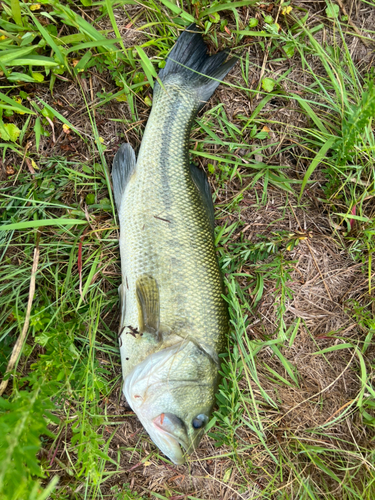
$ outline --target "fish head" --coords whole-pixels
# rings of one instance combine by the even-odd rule
[[[190,454],[197,448],[202,437],[214,404],[217,381],[217,365],[214,360],[191,342],[181,342],[179,345],[164,349],[147,357],[144,361],[135,367],[125,380],[124,387],[124,393],[128,402],[135,412],[153,441],[166,456],[175,464],[181,464],[185,462],[185,454]]]

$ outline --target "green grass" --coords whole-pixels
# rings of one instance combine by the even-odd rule
[[[0,374],[3,378],[13,346],[24,327],[35,247],[40,251],[28,335],[0,403],[0,497],[9,500],[24,499],[113,498],[117,500],[148,498],[213,498],[225,491],[229,498],[310,499],[373,499],[375,495],[374,452],[373,320],[374,184],[374,133],[375,99],[374,74],[353,60],[348,43],[357,35],[331,3],[321,17],[310,23],[309,12],[296,6],[284,13],[289,4],[277,2],[270,12],[252,2],[187,2],[114,0],[72,2],[53,0],[32,5],[16,0],[4,0],[0,21],[0,69],[3,75],[0,97],[0,133],[5,176],[0,182]],[[216,450],[183,469],[184,484],[166,479],[151,488],[147,469],[155,465],[167,475],[171,465],[142,433],[122,441],[117,438],[132,416],[120,403],[121,371],[117,335],[119,317],[117,288],[120,283],[117,224],[109,178],[110,165],[115,149],[101,123],[102,119],[122,127],[115,144],[131,139],[139,145],[152,96],[150,90],[179,30],[195,19],[201,25],[212,48],[237,47],[238,69],[225,88],[223,103],[217,94],[195,121],[191,136],[191,156],[207,170],[213,186],[217,220],[216,237],[219,259],[224,275],[232,327],[220,369],[223,376],[208,434]],[[314,336],[305,318],[291,315],[287,305],[294,299],[297,262],[293,250],[313,244],[302,225],[292,232],[283,223],[311,210],[312,200],[332,231],[322,237],[334,243],[335,251],[357,266],[358,293],[338,304],[350,325]],[[295,352],[302,337],[310,347],[305,360],[319,360],[322,373],[335,374],[310,395]],[[74,119],[74,101],[66,114],[57,103],[66,82],[74,87],[87,127]],[[281,200],[265,232],[248,225],[248,209],[265,217],[276,196]],[[343,378],[350,388],[346,402],[329,413],[331,391]],[[326,421],[299,428],[300,409],[328,414]],[[55,137],[78,145],[82,156],[56,154]],[[81,84],[97,74],[102,80],[92,97]],[[262,304],[272,296],[272,328],[265,322]],[[129,44],[123,30],[125,24],[144,36]],[[112,117],[111,109],[126,105],[126,113]],[[275,76],[263,59],[283,68]],[[297,397],[290,410],[285,401],[290,393]],[[243,107],[229,111],[233,99]],[[253,57],[257,49],[263,57]]]

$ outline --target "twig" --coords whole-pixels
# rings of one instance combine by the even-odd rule
[[[54,145],[56,142],[54,127],[53,121],[48,117],[46,115],[45,119],[46,118],[50,125],[52,130],[52,138]]]
[[[8,373],[12,371],[17,361],[22,350],[23,345],[26,338],[27,333],[29,325],[32,305],[34,295],[35,291],[35,285],[36,273],[38,265],[39,257],[39,244],[40,232],[37,236],[36,246],[34,250],[34,254],[30,282],[28,303],[27,307],[25,320],[22,331],[13,349],[6,371],[4,378],[0,385],[0,396],[2,395],[6,388],[8,384],[9,378],[5,378]]]
[[[354,403],[357,400],[353,399],[347,402],[334,412],[323,424],[324,425],[325,425],[330,421],[339,413],[345,408],[350,405]]]

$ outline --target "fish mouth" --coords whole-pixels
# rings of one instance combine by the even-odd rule
[[[173,431],[176,431],[176,419],[181,420],[174,415],[166,413],[162,413],[152,420],[152,422],[158,435],[158,445],[163,452],[176,464],[183,464],[185,461],[184,454],[181,448],[181,444],[186,449],[190,448],[185,441],[181,437],[177,438]]]

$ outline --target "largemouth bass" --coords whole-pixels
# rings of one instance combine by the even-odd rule
[[[192,122],[199,109],[209,98],[236,61],[232,59],[225,63],[227,55],[224,51],[209,57],[201,35],[193,24],[179,38],[159,75],[162,85],[155,84],[152,110],[146,126],[137,161],[133,149],[127,143],[121,146],[114,159],[112,173],[114,194],[120,223],[120,246],[122,281],[120,288],[121,306],[120,345],[125,397],[155,444],[177,465],[185,461],[180,445],[190,454],[198,445],[214,404],[218,378],[219,361],[218,354],[222,351],[228,327],[227,309],[222,296],[223,288],[214,245],[214,216],[212,199],[207,176],[189,161],[188,142]]]

